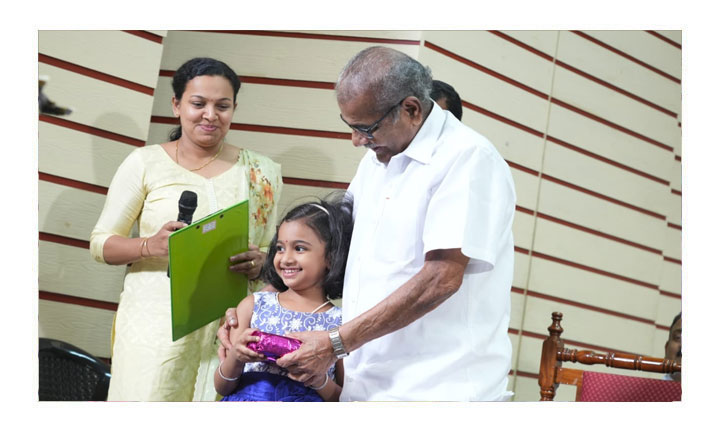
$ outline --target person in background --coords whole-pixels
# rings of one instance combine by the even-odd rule
[[[665,345],[665,354],[664,358],[681,364],[682,360],[682,323],[681,312],[673,320],[669,332],[668,339]],[[681,381],[681,373],[677,372],[672,374],[667,375],[665,379],[676,381]]]
[[[173,342],[171,330],[170,283],[166,272],[168,267],[168,236],[186,224],[177,221],[179,198],[184,190],[197,193],[197,208],[194,214],[195,220],[242,201],[250,200],[249,251],[228,258],[229,271],[246,274],[251,281],[258,278],[276,223],[276,209],[282,187],[280,166],[265,156],[227,143],[226,138],[235,111],[240,83],[236,73],[223,62],[208,58],[194,58],[181,65],[173,76],[172,110],[181,125],[171,132],[169,142],[135,149],[119,166],[110,185],[104,207],[90,238],[90,252],[97,261],[113,265],[129,265],[113,326],[112,343],[112,366],[108,400],[167,401],[215,400],[217,396],[213,386],[213,371],[217,363],[215,337],[219,320]],[[139,237],[131,237],[131,231],[137,222]],[[252,289],[260,289],[260,281],[251,282]]]
[[[433,80],[432,89],[430,96],[443,110],[449,110],[458,120],[462,120],[462,102],[460,96],[451,85],[439,80]]]
[[[513,395],[507,389],[512,350],[508,332],[514,252],[512,229],[516,197],[509,166],[487,139],[448,115],[431,99],[432,77],[429,70],[404,53],[378,45],[363,50],[350,60],[337,80],[336,93],[341,119],[352,129],[352,145],[368,148],[347,191],[353,199],[354,226],[345,276],[341,327],[327,331],[311,331],[288,334],[303,341],[299,349],[278,359],[276,364],[289,370],[289,377],[304,382],[315,382],[336,360],[343,359],[345,377],[340,401],[418,400],[431,401],[507,400]],[[224,348],[230,349],[226,325],[217,331]],[[236,326],[232,311],[227,311],[228,326]]]

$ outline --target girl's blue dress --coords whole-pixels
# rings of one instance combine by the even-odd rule
[[[222,401],[254,401],[319,402],[324,401],[317,392],[304,385],[287,377],[287,371],[272,363],[255,362],[245,364],[244,371],[238,381],[238,387],[235,392],[222,398]],[[278,303],[278,292],[258,292],[254,294],[254,308],[250,326],[265,332],[281,335],[291,332],[325,330],[341,324],[341,309],[335,306],[325,312],[317,313],[296,312],[284,308]],[[334,378],[334,365],[329,371],[331,379]]]

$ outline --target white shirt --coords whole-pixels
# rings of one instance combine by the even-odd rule
[[[512,225],[515,207],[515,193],[509,167],[489,141],[434,104],[433,109],[416,136],[404,152],[393,156],[386,166],[378,161],[373,151],[367,151],[348,190],[354,197],[354,228],[346,271],[343,299],[343,322],[347,322],[373,307],[421,270],[426,253],[433,250],[459,248],[470,259],[459,290],[435,309],[404,328],[367,343],[343,359],[346,376],[341,401],[363,400],[507,400],[512,394],[507,389],[512,347],[507,333],[510,313],[510,293],[513,275],[513,248]]]

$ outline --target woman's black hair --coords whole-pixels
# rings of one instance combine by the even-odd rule
[[[288,288],[277,273],[274,266],[274,259],[277,252],[277,240],[279,228],[282,223],[292,221],[301,221],[313,230],[325,244],[325,257],[328,263],[328,270],[323,278],[322,285],[325,295],[330,299],[342,298],[343,284],[353,226],[352,211],[352,201],[343,194],[342,198],[337,194],[333,194],[317,202],[301,204],[290,210],[280,223],[270,244],[269,251],[261,272],[261,278],[279,291],[285,292]]]
[[[241,86],[238,76],[228,65],[221,61],[215,59],[203,57],[198,57],[187,61],[182,65],[177,70],[173,76],[172,85],[175,99],[179,101],[184,93],[188,82],[198,76],[221,76],[227,78],[233,89],[233,102],[235,103],[238,92]],[[169,136],[170,142],[180,138],[182,134],[181,126],[172,130]]]

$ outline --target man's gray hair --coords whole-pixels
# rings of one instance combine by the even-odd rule
[[[341,72],[337,82],[336,89],[338,101],[342,103],[353,98],[366,93],[374,98],[374,109],[379,115],[408,96],[414,96],[419,99],[425,112],[429,112],[432,102],[430,95],[432,88],[432,75],[430,69],[409,56],[399,51],[380,46],[373,46],[358,53],[350,60]]]

